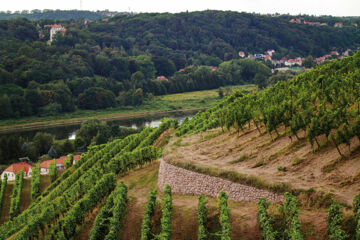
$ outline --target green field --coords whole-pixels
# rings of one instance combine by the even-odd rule
[[[57,116],[41,117],[31,117],[15,119],[0,120],[0,130],[3,130],[18,127],[23,127],[41,124],[43,125],[60,124],[66,125],[76,121],[81,121],[91,117],[101,118],[105,120],[108,118],[117,118],[121,119],[135,117],[145,113],[152,113],[154,114],[169,111],[180,111],[193,109],[206,108],[219,99],[217,89],[208,90],[166,95],[162,96],[156,96],[150,100],[146,100],[141,106],[131,106],[108,109],[100,110],[80,110],[70,113],[66,113]],[[238,89],[242,89],[249,91],[257,89],[257,85],[250,84],[248,85],[244,85],[230,86],[225,88]]]

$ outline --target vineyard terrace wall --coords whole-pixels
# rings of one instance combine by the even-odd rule
[[[277,202],[283,201],[284,197],[283,196],[266,190],[254,188],[254,187],[232,182],[221,178],[209,176],[204,174],[194,172],[172,165],[161,159],[158,180],[158,188],[163,191],[166,183],[170,185],[173,193],[182,194],[197,195],[204,194],[209,196],[216,197],[221,190],[225,191],[229,196],[229,200],[256,202],[261,198],[266,198],[268,201]]]

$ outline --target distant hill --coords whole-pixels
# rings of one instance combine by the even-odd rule
[[[83,19],[94,20],[101,19],[107,17],[111,17],[117,15],[126,14],[124,13],[104,11],[98,11],[94,12],[94,11],[71,10],[43,10],[45,11],[37,10],[30,11],[32,12],[26,11],[10,13],[12,12],[0,12],[0,20],[6,20],[15,19],[19,17],[23,17],[32,20],[40,20],[44,19],[61,20],[76,20]]]

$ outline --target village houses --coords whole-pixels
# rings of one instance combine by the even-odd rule
[[[3,181],[5,173],[7,175],[7,179],[8,181],[12,181],[15,180],[16,173],[18,173],[22,169],[24,173],[24,177],[31,177],[32,173],[32,169],[31,165],[25,162],[18,162],[20,163],[15,163],[6,168],[1,175],[1,178]]]

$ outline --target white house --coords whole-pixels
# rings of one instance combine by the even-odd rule
[[[49,167],[53,160],[48,160],[40,163],[40,173],[44,175],[49,173]],[[57,170],[61,170],[65,169],[65,166],[64,159],[69,158],[66,156],[64,156],[55,160],[56,162],[56,166]]]
[[[45,27],[50,27],[50,38],[49,42],[52,42],[56,33],[61,32],[62,35],[64,35],[66,31],[66,29],[62,26],[58,24],[53,24],[55,25],[45,25]]]
[[[32,166],[25,162],[21,162],[19,163],[15,163],[6,168],[1,175],[1,178],[3,181],[5,173],[7,176],[7,180],[10,181],[15,180],[15,177],[16,173],[23,169],[24,175],[24,177],[31,177],[32,173]]]

